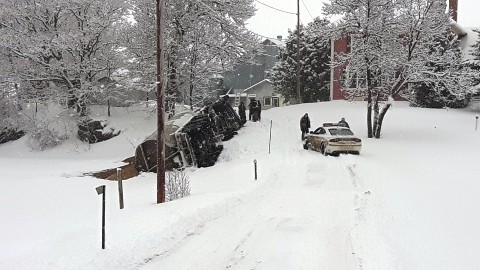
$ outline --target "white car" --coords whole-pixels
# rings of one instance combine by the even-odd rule
[[[338,155],[341,153],[349,153],[358,155],[360,153],[362,146],[362,141],[357,137],[354,134],[350,129],[341,124],[328,123],[324,123],[322,127],[319,127],[306,135],[303,146],[306,150],[310,149],[321,152],[324,155]]]

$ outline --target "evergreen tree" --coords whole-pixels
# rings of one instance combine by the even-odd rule
[[[476,90],[475,89],[475,93],[477,96],[480,92],[480,39],[477,39],[477,42],[473,46],[471,53],[473,55],[473,59],[467,62],[468,66],[476,73],[473,77],[473,84]],[[474,29],[478,36],[480,36],[480,30],[476,29]]]
[[[329,100],[330,96],[329,83],[330,85],[330,68],[328,65],[330,61],[330,40],[322,36],[315,34],[330,23],[326,20],[322,20],[317,17],[313,22],[309,24],[304,28],[300,27],[300,57],[301,61],[300,84],[300,90],[302,99],[300,102],[308,102],[325,101]],[[271,80],[276,91],[280,93],[288,100],[295,100],[297,96],[296,75],[297,64],[296,60],[297,54],[297,31],[289,33],[285,48],[280,49],[280,61],[273,67],[268,76]]]
[[[414,83],[413,86],[414,93],[411,104],[415,106],[431,108],[442,108],[446,107],[455,108],[462,108],[467,106],[469,101],[470,95],[464,86],[465,84],[460,82],[469,78],[462,76],[451,77],[449,81],[441,80],[437,80],[433,78],[447,71],[463,73],[470,69],[462,60],[462,52],[460,51],[459,42],[457,35],[451,32],[448,26],[443,33],[436,38],[430,51],[430,60],[427,64],[431,69],[433,76],[427,77],[420,83]],[[433,79],[429,80],[429,77]]]

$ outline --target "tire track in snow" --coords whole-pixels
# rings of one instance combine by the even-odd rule
[[[363,182],[358,176],[356,169],[356,163],[345,166],[350,176],[353,186],[355,190],[354,199],[354,209],[356,217],[356,221],[349,234],[349,239],[352,251],[352,253],[356,259],[358,267],[358,270],[363,270],[364,261],[359,255],[356,250],[356,248],[353,242],[352,235],[352,231],[358,227],[359,223],[364,220],[364,214],[366,207],[366,199],[361,193],[363,189]]]
[[[258,180],[265,182],[242,199],[242,202],[222,210],[221,214],[214,215],[215,219],[205,220],[182,239],[178,238],[175,245],[165,253],[158,253],[143,266],[148,269],[221,269],[325,269],[348,270],[356,269],[356,259],[352,254],[349,230],[355,223],[353,194],[355,190],[350,181],[348,172],[339,158],[325,157],[316,152],[303,150],[296,132],[290,137],[286,137],[288,144],[277,144],[276,154],[271,160],[263,156],[262,178]],[[243,151],[249,156],[258,152],[258,144]],[[261,126],[252,124],[252,128]]]

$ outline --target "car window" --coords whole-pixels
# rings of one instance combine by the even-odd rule
[[[329,129],[328,129],[330,134],[334,136],[343,136],[354,135],[352,131],[349,129],[343,129],[331,128]]]
[[[317,134],[325,134],[326,132],[324,128],[320,127],[318,128],[312,133]]]

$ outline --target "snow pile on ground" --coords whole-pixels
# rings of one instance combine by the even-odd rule
[[[2,167],[0,206],[0,269],[347,269],[477,269],[480,262],[480,233],[480,187],[478,159],[480,131],[475,131],[475,112],[466,110],[434,110],[408,107],[407,103],[397,102],[386,116],[382,140],[366,139],[366,106],[364,102],[352,103],[341,101],[298,105],[264,111],[261,122],[248,122],[235,138],[224,143],[224,149],[215,167],[187,170],[191,180],[192,196],[160,205],[155,204],[156,174],[144,174],[124,182],[125,209],[119,210],[116,183],[82,176],[86,172],[119,166],[124,158],[133,155],[135,147],[155,129],[155,119],[148,108],[115,109],[109,122],[122,131],[118,137],[90,146],[75,140],[66,141],[61,146],[42,152],[31,152],[25,145],[25,139],[0,145],[0,160]],[[300,139],[299,119],[305,112],[309,113],[313,127],[345,117],[352,129],[363,141],[362,153],[358,156],[325,157],[316,152],[303,150]],[[96,194],[95,187],[103,184],[107,186],[106,250],[101,250],[101,197]],[[258,166],[258,180],[254,180],[254,159]],[[269,152],[270,123],[272,138]]]

